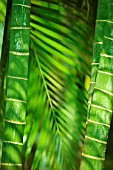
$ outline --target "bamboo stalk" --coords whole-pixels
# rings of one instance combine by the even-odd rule
[[[14,170],[21,170],[22,168],[22,160],[23,138],[23,133],[24,129],[26,112],[27,96],[27,84],[28,68],[29,48],[29,44],[30,18],[30,0],[13,0],[12,9],[12,15],[10,31],[10,44],[9,59],[9,63],[7,79],[7,94],[6,101],[5,116],[4,120],[5,126],[4,126],[3,147],[2,156],[1,169],[3,170],[7,169]]]
[[[107,21],[103,43],[102,51],[100,55],[100,59],[98,71],[92,99],[90,110],[90,114],[88,119],[87,130],[85,138],[85,141],[82,156],[82,160],[80,170],[98,170],[102,170],[104,165],[106,147],[110,125],[113,109],[113,104],[112,106],[113,100],[113,49],[112,45],[113,37],[112,30],[113,32],[113,12],[112,14],[113,8],[113,3],[111,0],[110,7],[110,13],[109,17]]]
[[[101,50],[102,52],[103,41],[105,29],[102,29],[106,27],[106,25],[107,21],[110,8],[110,4],[111,0],[99,0],[98,4],[97,15],[95,31],[95,34],[93,46],[93,59],[92,63],[91,78],[90,85],[89,96],[88,113],[89,111],[92,98],[92,96],[94,89],[96,79],[98,66],[99,66],[100,56]]]

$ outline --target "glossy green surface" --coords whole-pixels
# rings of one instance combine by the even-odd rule
[[[106,22],[107,24],[106,20],[107,22],[110,6],[110,1],[112,0],[99,0],[98,2],[97,17],[96,21],[95,34],[93,48],[93,56],[91,75],[91,82],[94,82],[90,84],[90,89],[89,93],[90,97],[89,101],[91,102],[92,94],[93,93],[96,79],[98,66],[99,66],[100,56],[101,50],[102,52],[103,41],[105,30],[104,28],[106,27]]]
[[[91,103],[88,120],[87,125],[87,129],[85,138],[85,142],[82,155],[83,155],[83,157],[80,170],[102,170],[104,166],[105,154],[107,142],[110,126],[112,114],[113,106],[113,56],[113,45],[112,47],[113,39],[113,34],[112,36],[113,28],[113,6],[109,4],[113,3],[113,1],[112,1],[107,5],[110,5],[110,9],[110,10],[106,27],[103,27],[104,33],[103,43],[102,47],[102,51],[100,55],[99,65],[97,73],[96,81],[93,92]],[[106,7],[105,2],[100,0],[100,3],[104,2],[104,7],[106,11]],[[104,14],[102,11],[101,15],[103,14],[104,17]],[[98,10],[102,7],[100,5],[100,7]],[[98,52],[97,50],[97,54],[99,55]]]
[[[17,0],[13,0],[12,5],[12,15],[10,31],[10,44],[9,59],[9,63],[7,79],[7,92],[6,99],[5,118],[4,120],[5,124],[3,142],[3,146],[1,167],[3,170],[8,169],[13,169],[18,170],[22,169],[22,158],[23,138],[24,128],[26,112],[27,96],[27,83],[28,69],[29,47],[29,35],[30,27],[29,29],[30,15],[30,7],[27,5],[30,5],[30,0],[20,0],[22,1]]]

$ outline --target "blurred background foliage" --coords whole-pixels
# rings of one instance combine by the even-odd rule
[[[90,81],[90,76],[92,56],[92,49],[96,16],[97,0],[69,0],[71,1],[63,0],[31,0],[31,7],[30,24],[31,28],[30,35],[30,48],[28,93],[28,99],[25,130],[23,138],[24,142],[23,161],[24,166],[23,169],[29,170],[31,169],[36,170],[78,170],[81,158],[81,152],[84,140],[85,131],[86,125],[88,92]],[[8,59],[9,39],[9,32],[11,13],[11,8],[12,0],[1,0],[0,3],[0,151],[2,147],[3,121],[4,104],[6,85],[5,79],[6,79]],[[111,131],[110,135],[106,157],[105,168],[107,170],[113,169],[111,148],[113,140],[111,140],[113,136]]]

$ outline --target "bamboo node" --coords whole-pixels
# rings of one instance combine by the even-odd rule
[[[31,28],[29,27],[10,27],[11,30],[18,30],[16,29],[28,30]]]
[[[113,41],[113,38],[105,36],[103,37],[107,39],[108,39],[112,41]]]
[[[111,127],[109,126],[111,125],[103,123],[94,121],[90,119],[87,120],[87,121],[94,124],[102,125],[107,127]]]
[[[106,54],[102,53],[100,55],[101,57],[112,58],[113,58],[113,56],[111,55]]]
[[[25,125],[27,123],[25,122],[21,122],[13,120],[4,119],[4,121],[9,123],[21,125]]]
[[[28,78],[20,77],[13,76],[7,75],[8,78],[16,79],[28,81]]]
[[[95,42],[92,44],[103,44],[103,42]]]
[[[98,142],[98,143],[107,144],[107,143],[108,142],[104,141],[94,138],[90,137],[86,135],[85,134],[85,138]]]
[[[19,145],[23,145],[23,143],[11,141],[4,141],[2,142],[12,144]]]
[[[26,105],[27,102],[23,100],[16,99],[10,98],[6,98],[6,100],[16,102],[25,103]]]
[[[108,75],[113,76],[113,73],[106,72],[104,71],[98,70],[98,72],[104,74]]]
[[[10,54],[12,54],[20,56],[29,56],[29,52],[21,52],[13,51],[9,51]]]
[[[18,164],[6,163],[1,163],[2,166],[22,166],[22,164]]]
[[[95,84],[95,82],[91,81],[90,80],[90,84]]]
[[[97,108],[108,111],[108,112],[112,113],[113,111],[108,109],[101,106],[95,105],[96,104],[91,104],[91,106]]]
[[[94,87],[94,89],[98,90],[110,95],[111,96],[113,96],[113,93],[110,92],[100,88]]]
[[[22,4],[11,4],[14,6],[21,6],[27,8],[31,8],[31,6]]]
[[[82,157],[83,156],[87,158],[98,160],[103,160],[104,162],[105,158],[96,157],[94,156],[82,153]]]
[[[107,22],[107,20],[101,20],[97,19],[96,22]]]
[[[91,65],[99,65],[99,63],[96,63],[92,62]]]

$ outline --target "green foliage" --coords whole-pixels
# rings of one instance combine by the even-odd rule
[[[19,34],[18,30],[13,30],[12,37],[9,44],[9,27],[11,19],[12,7],[12,1],[8,0],[8,7],[5,21],[5,13],[1,11],[0,15],[3,13],[1,20],[2,26],[0,28],[4,34],[2,49],[2,53],[0,63],[0,70],[2,74],[0,77],[0,116],[4,118],[24,122],[26,118],[25,129],[17,124],[11,126],[6,124],[4,130],[4,136],[7,136],[9,141],[23,142],[23,147],[11,147],[9,152],[9,145],[1,147],[3,151],[2,161],[7,159],[10,164],[16,160],[22,161],[23,165],[23,170],[40,170],[44,169],[55,170],[79,170],[81,158],[81,153],[83,146],[86,128],[88,92],[91,62],[92,42],[94,31],[94,22],[96,15],[96,1],[88,0],[33,0],[31,1],[30,18],[30,43],[25,42],[29,37],[29,33],[24,30],[21,37],[18,42],[21,47],[23,47],[21,42],[24,41],[24,47],[21,51],[26,53],[30,46],[30,50],[29,67],[27,64],[27,60],[21,56],[21,60],[17,54],[14,62],[13,59],[13,54],[9,54],[9,45],[11,51],[15,51],[14,46],[15,34]],[[84,150],[85,154],[90,154],[98,157],[104,159],[107,141],[109,125],[111,120],[112,100],[112,78],[110,72],[112,75],[112,60],[103,57],[104,52],[109,55],[112,50],[107,48],[108,40],[103,36],[105,35],[112,38],[112,27],[108,22],[109,36],[107,31],[103,27],[107,24],[104,22],[97,22],[93,53],[93,63],[99,63],[98,67],[93,67],[91,78],[91,82],[94,82],[91,88],[90,94],[91,108],[89,104],[90,111],[88,115],[92,121],[99,122],[100,124],[95,125],[89,120],[85,141]],[[102,169],[103,164],[98,160],[95,164],[95,160],[87,159],[88,165],[84,165],[82,170],[97,169]],[[98,5],[98,10],[101,9],[97,16],[97,20],[107,20],[108,14],[106,11],[105,4],[111,4],[103,0],[103,7],[100,0],[100,8]],[[13,98],[27,102],[27,111],[25,106],[12,105],[6,99],[6,108],[4,104],[6,89],[8,97]],[[24,27],[26,23],[20,17],[22,11],[20,11],[18,6],[15,10],[17,16],[13,14],[15,20],[13,23],[15,27],[21,20]],[[10,81],[10,76],[19,77],[27,79],[27,69],[28,71],[28,89],[27,84],[23,79],[17,81],[14,80]],[[1,118],[0,123],[1,130],[0,139],[3,135],[3,122]],[[16,133],[14,141],[11,139],[15,130]],[[10,73],[7,84],[5,83],[7,75]],[[103,70],[107,72],[108,76],[102,74]],[[102,113],[100,107],[106,107]],[[28,11],[24,11],[25,19]],[[3,7],[5,1],[3,0],[1,2]],[[95,109],[94,105],[98,105],[98,109]],[[7,114],[3,114],[5,107]],[[102,53],[100,59],[100,52],[103,47]],[[8,62],[10,67],[7,72]],[[23,0],[19,0],[19,5]],[[2,11],[6,11],[5,6]],[[95,95],[92,96],[93,90]],[[3,28],[5,22],[5,30]],[[15,111],[13,113],[12,107]],[[101,139],[102,141],[98,146]],[[100,44],[96,42],[101,42]],[[110,108],[107,105],[109,104]]]
[[[87,93],[84,87],[84,78],[86,74],[88,75],[90,70],[88,65],[90,53],[87,47],[89,43],[86,38],[90,30],[87,26],[84,13],[88,12],[84,9],[81,13],[80,19],[76,13],[76,9],[73,8],[73,13],[70,14],[70,6],[51,1],[50,2],[42,1],[32,1],[31,16],[31,52],[29,70],[28,104],[27,113],[27,123],[25,127],[25,133],[24,137],[25,141],[25,151],[24,160],[26,169],[78,169],[80,160],[80,154],[83,143],[85,129],[85,125],[87,104]]]

